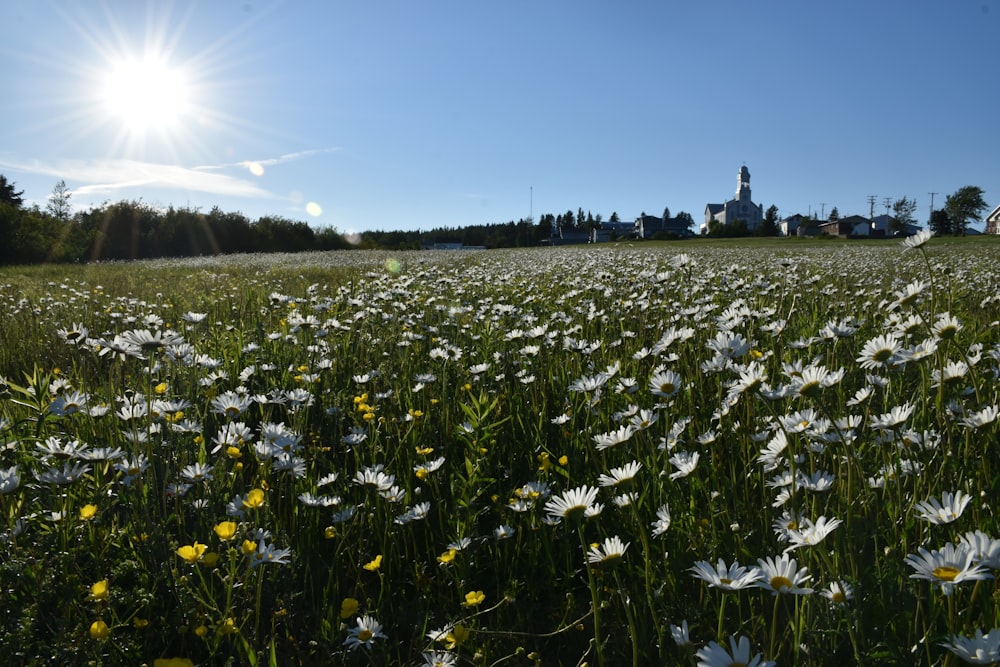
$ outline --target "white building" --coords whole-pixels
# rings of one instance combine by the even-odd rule
[[[748,168],[744,164],[738,172],[738,183],[735,198],[723,204],[707,204],[705,211],[705,222],[702,228],[703,234],[708,231],[709,223],[714,220],[722,224],[731,224],[737,220],[743,220],[746,224],[749,231],[755,230],[761,223],[764,217],[763,205],[753,203],[751,198],[750,175]]]
[[[1000,234],[1000,206],[998,206],[987,216],[984,233],[989,234]]]

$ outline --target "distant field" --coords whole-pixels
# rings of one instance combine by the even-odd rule
[[[569,665],[732,664],[730,642],[779,665],[930,665],[972,661],[996,636],[1000,532],[994,499],[1000,495],[1000,271],[998,238],[972,237],[903,245],[899,240],[708,239],[480,252],[352,252],[238,256],[99,265],[11,267],[0,270],[0,655],[7,664],[188,664]]]

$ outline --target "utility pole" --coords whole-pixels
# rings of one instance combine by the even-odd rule
[[[938,193],[934,192],[929,193],[931,198],[930,205],[930,215],[928,221],[928,229],[930,229],[930,223],[933,218],[934,206],[934,196]]]
[[[870,219],[874,219],[874,209],[875,203],[878,197],[874,195],[868,195],[868,201],[870,205]]]
[[[530,247],[531,243],[530,241],[531,229],[533,225],[533,186],[529,186],[529,215],[526,236],[526,247]]]
[[[825,203],[821,203],[821,214],[820,219],[825,220]]]

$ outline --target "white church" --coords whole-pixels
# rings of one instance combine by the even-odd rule
[[[714,220],[722,224],[730,224],[737,220],[744,220],[748,230],[753,231],[760,225],[764,217],[764,212],[762,204],[756,204],[751,200],[750,175],[749,169],[745,165],[740,168],[738,175],[738,183],[735,198],[722,204],[707,204],[705,211],[705,221],[701,228],[701,234],[707,234],[710,222]]]

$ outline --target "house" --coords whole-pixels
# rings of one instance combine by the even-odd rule
[[[710,223],[714,221],[726,225],[731,224],[737,220],[742,220],[746,223],[748,231],[753,231],[760,225],[764,217],[764,212],[762,204],[756,204],[751,200],[750,173],[748,169],[744,164],[738,172],[738,183],[735,198],[722,204],[707,204],[705,211],[705,221],[701,229],[703,234],[707,233]]]
[[[912,236],[923,228],[912,223],[904,223],[900,229],[896,229],[894,225],[896,219],[888,215],[884,214],[872,218],[871,236],[880,238],[884,237],[903,236]]]
[[[1000,234],[1000,204],[986,217],[986,225],[984,231],[985,234]]]
[[[819,235],[825,235],[836,236],[844,238],[851,237],[867,237],[871,235],[871,229],[872,225],[871,220],[862,216],[854,215],[818,224]]]
[[[690,228],[688,219],[675,217],[663,218],[647,215],[642,215],[635,219],[632,231],[637,239],[650,239],[658,234],[682,238],[693,236]]]
[[[795,236],[804,218],[801,214],[795,214],[778,222],[779,233],[783,236]]]

